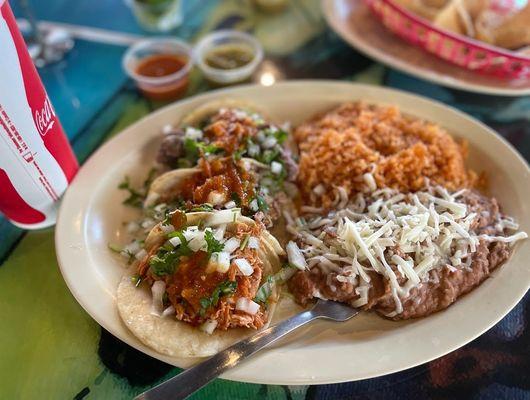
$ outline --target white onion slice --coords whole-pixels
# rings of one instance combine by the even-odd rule
[[[296,243],[292,241],[287,244],[286,249],[287,255],[289,263],[298,269],[303,270],[307,269],[307,263],[304,256]]]
[[[260,308],[259,304],[247,298],[241,297],[236,302],[236,307],[235,305],[236,310],[239,310],[244,312],[250,315],[254,315],[258,312]]]
[[[244,276],[250,276],[253,272],[253,268],[249,262],[245,259],[243,258],[239,258],[234,260],[234,262],[240,271]]]

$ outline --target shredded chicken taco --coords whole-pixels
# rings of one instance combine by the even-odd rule
[[[131,274],[125,276],[119,286],[117,294],[118,310],[127,327],[145,344],[163,353],[174,356],[205,356],[213,354],[252,331],[263,328],[271,319],[278,296],[278,290],[266,282],[280,269],[281,248],[272,236],[266,233],[263,226],[246,217],[240,215],[239,209],[211,212],[185,213],[177,211],[168,216],[167,220],[156,225],[144,241],[143,254]]]

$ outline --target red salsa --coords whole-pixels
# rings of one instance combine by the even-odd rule
[[[136,68],[136,73],[149,78],[158,78],[171,75],[179,71],[185,67],[188,62],[188,58],[184,56],[169,54],[155,54],[147,57],[141,60]],[[177,98],[181,96],[186,92],[188,84],[188,76],[187,74],[179,79],[158,85],[145,84],[141,84],[140,88],[147,97],[157,100],[168,100]]]

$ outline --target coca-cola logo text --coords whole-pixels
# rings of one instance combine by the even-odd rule
[[[34,117],[37,128],[41,136],[45,136],[53,127],[55,123],[55,113],[51,104],[48,97],[46,97],[42,109],[35,111]]]

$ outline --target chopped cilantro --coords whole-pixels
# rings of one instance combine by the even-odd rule
[[[207,251],[210,255],[215,252],[219,252],[223,250],[224,248],[224,244],[217,240],[214,236],[212,230],[207,230],[209,231],[205,231],[205,235],[204,237],[207,244]]]
[[[192,252],[190,248],[189,250],[188,242],[182,231],[175,231],[170,233],[166,236],[170,239],[176,237],[180,238],[180,243],[179,248],[182,255],[187,255]]]
[[[122,182],[118,186],[119,189],[129,191],[129,196],[122,203],[134,207],[141,208],[143,204],[143,201],[145,197],[145,194],[138,191],[131,187],[129,178],[127,175]]]
[[[283,144],[287,138],[288,134],[287,132],[281,129],[278,129],[278,130],[274,132],[274,136],[276,137],[277,141],[279,144]]]
[[[242,156],[245,154],[246,150],[244,147],[241,147],[233,153],[232,158],[233,156],[234,161],[238,161],[241,160]]]
[[[256,195],[255,198],[257,202],[258,206],[258,209],[261,211],[266,211],[270,208],[264,198],[260,195]]]
[[[155,255],[150,258],[149,263],[151,271],[158,276],[168,275],[173,274],[179,262],[181,256],[189,255],[190,251],[185,238],[180,232],[173,232],[177,237],[179,233],[183,236],[179,236],[181,243],[178,247],[174,248],[170,245],[165,245],[160,247]]]
[[[274,277],[273,275],[269,275],[266,279],[264,283],[262,284],[258,290],[254,299],[255,302],[260,303],[266,303],[269,297],[271,296],[274,283],[275,283]]]
[[[265,164],[271,164],[273,160],[274,161],[280,156],[280,152],[277,148],[273,150],[269,149],[263,152],[257,159],[259,161]]]
[[[185,158],[191,165],[195,164],[200,156],[210,154],[216,154],[224,150],[213,144],[209,144],[199,141],[194,140],[190,138],[186,138],[184,141]]]
[[[189,210],[191,212],[210,212],[214,210],[214,208],[211,204],[207,203],[204,203],[204,204],[194,207]]]
[[[143,188],[145,192],[146,194],[148,190],[157,173],[158,172],[156,168],[151,168],[146,178],[143,183]]]
[[[200,299],[200,304],[201,308],[199,314],[202,316],[204,316],[206,312],[210,307],[214,307],[218,304],[220,297],[224,296],[231,295],[236,292],[237,286],[237,281],[227,281],[222,282],[215,288],[210,297]]]
[[[240,207],[242,202],[241,203],[241,198],[237,192],[232,192],[231,195],[231,200],[233,200],[235,202],[238,207]]]
[[[107,246],[110,250],[116,253],[121,253],[123,249],[123,248],[118,245],[112,243],[108,243]]]
[[[129,191],[129,197],[124,200],[122,203],[133,207],[142,208],[144,200],[147,194],[149,187],[155,176],[158,171],[154,168],[149,171],[147,176],[143,183],[141,191],[133,188],[130,183],[130,179],[126,175],[124,179],[118,186],[119,189]]]

